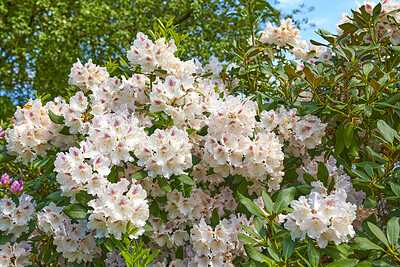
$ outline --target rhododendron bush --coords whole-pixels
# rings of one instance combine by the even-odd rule
[[[262,32],[254,32],[246,44],[237,44],[230,64],[221,64],[215,56],[204,65],[195,59],[183,62],[178,56],[175,40],[183,37],[173,32],[153,33],[154,39],[140,32],[125,56],[102,67],[95,62],[78,60],[71,68],[69,79],[69,97],[50,100],[39,96],[16,110],[15,121],[7,127],[0,160],[15,161],[8,166],[22,166],[12,179],[7,173],[1,177],[0,224],[0,266],[294,266],[398,266],[400,259],[399,227],[400,170],[398,162],[400,154],[400,85],[399,70],[400,2],[386,1],[376,4],[367,2],[341,19],[336,34],[318,30],[325,43],[302,41],[299,31],[290,19],[283,19],[280,25],[267,24]],[[248,6],[249,26],[254,30],[264,5]]]

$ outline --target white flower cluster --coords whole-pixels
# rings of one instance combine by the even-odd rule
[[[342,166],[338,167],[336,165],[336,159],[332,156],[329,157],[327,161],[324,160],[324,156],[322,155],[316,157],[312,160],[305,158],[303,166],[299,167],[296,171],[298,175],[298,179],[301,183],[305,183],[303,176],[304,173],[307,173],[314,177],[316,181],[311,184],[314,186],[314,191],[317,191],[322,194],[326,194],[327,190],[323,187],[322,182],[318,181],[318,162],[324,162],[329,174],[328,180],[328,184],[330,184],[333,178],[334,184],[333,189],[337,190],[341,189],[344,190],[347,196],[347,201],[353,204],[361,206],[366,194],[362,191],[355,191],[350,176],[344,173]]]
[[[54,239],[53,243],[57,246],[56,251],[60,253],[70,262],[75,262],[79,263],[81,262],[92,261],[95,254],[97,253],[101,253],[101,248],[96,245],[96,239],[94,235],[94,231],[88,230],[87,220],[81,220],[76,223],[72,223],[71,219],[63,213],[63,207],[58,207],[53,203],[48,204],[50,205],[44,207],[41,212],[38,213],[37,220],[38,228],[42,231],[49,235],[52,235]]]
[[[0,231],[5,231],[5,234],[14,234],[14,237],[18,238],[21,234],[29,231],[28,223],[35,218],[35,210],[36,204],[32,200],[32,197],[24,193],[19,197],[19,202],[18,207],[11,198],[2,198],[0,201]]]
[[[92,200],[87,203],[94,209],[88,212],[92,214],[89,217],[88,228],[96,231],[95,237],[99,238],[104,237],[108,237],[112,234],[117,239],[121,239],[122,235],[126,232],[126,228],[129,221],[131,222],[131,227],[138,227],[139,231],[133,236],[130,238],[135,238],[144,233],[143,227],[146,223],[146,221],[149,216],[149,211],[147,201],[146,199],[147,195],[146,191],[139,185],[130,182],[126,179],[122,179],[117,183],[108,183],[106,187],[102,192],[100,197]]]
[[[38,156],[46,156],[49,149],[57,147],[64,149],[73,143],[74,137],[72,136],[66,136],[59,133],[63,126],[58,124],[53,123],[50,119],[48,114],[50,110],[57,114],[60,112],[61,107],[59,104],[52,102],[48,102],[44,107],[40,99],[31,100],[22,108],[18,107],[14,115],[16,121],[13,128],[9,129],[6,136],[7,144],[7,149],[9,154],[17,156],[16,161],[20,161],[24,164],[27,164],[32,161]]]
[[[189,141],[188,135],[186,131],[180,130],[174,126],[174,127],[164,130],[157,129],[153,134],[148,137],[146,136],[141,140],[140,147],[135,154],[139,160],[138,163],[139,166],[144,166],[150,177],[155,177],[158,175],[162,175],[168,178],[172,175],[176,175],[183,174],[185,170],[192,166],[192,162],[191,151],[192,145]]]
[[[322,56],[325,51],[324,47],[311,45],[308,48],[307,42],[301,39],[300,34],[300,30],[298,29],[290,18],[286,19],[282,19],[279,27],[273,25],[268,21],[265,30],[260,32],[260,37],[259,41],[264,44],[275,44],[278,48],[283,47],[288,47],[290,52],[297,58],[295,59],[300,59],[304,61],[308,61],[312,58],[318,58]]]
[[[25,241],[21,241],[23,242],[17,243],[17,242],[12,245],[9,243],[3,244],[5,245],[0,245],[0,266],[9,267],[17,267],[28,266],[32,264],[32,263],[29,259],[29,255],[32,248],[30,244],[29,244]]]
[[[284,225],[286,229],[291,231],[291,236],[294,241],[296,238],[305,239],[306,235],[316,240],[321,248],[325,248],[330,240],[338,244],[348,241],[348,236],[354,237],[355,233],[352,224],[356,217],[356,212],[357,206],[346,201],[347,195],[343,189],[332,191],[329,195],[319,193],[315,191],[306,196],[301,196],[298,200],[294,200],[290,205],[295,210],[286,217],[287,221]]]
[[[245,234],[242,225],[248,226],[252,226],[251,220],[248,220],[245,215],[238,215],[232,214],[229,219],[224,219],[216,226],[214,230],[202,219],[199,224],[193,226],[190,237],[192,244],[192,255],[188,253],[186,261],[188,266],[235,266],[231,261],[237,257],[245,255],[242,243],[241,244],[236,236],[240,233]]]
[[[265,131],[260,132],[253,138],[254,129],[256,125],[255,114],[256,116],[256,104],[248,99],[241,101],[238,97],[228,96],[224,101],[220,101],[219,104],[210,108],[211,114],[207,119],[208,133],[204,138],[205,142],[202,152],[204,161],[215,170],[214,172],[226,177],[230,174],[240,174],[253,180],[265,180],[268,174],[272,176],[271,181],[278,180],[278,189],[283,173],[283,158],[282,145],[274,133]]]
[[[104,82],[109,76],[106,67],[100,67],[92,63],[91,58],[84,66],[78,58],[77,64],[76,62],[71,69],[69,77],[69,84],[77,86],[85,92],[93,86],[97,86]]]
[[[164,38],[158,39],[155,44],[150,40],[149,40],[147,36],[142,33],[138,33],[136,39],[127,54],[128,59],[132,65],[141,65],[142,72],[147,73],[153,72],[156,69],[160,68],[164,70],[167,70],[169,74],[177,76],[181,76],[183,72],[191,73],[195,72],[195,65],[193,61],[189,61],[183,62],[178,58],[173,55],[178,50],[172,39],[167,45]]]
[[[296,156],[304,155],[308,149],[312,149],[321,143],[321,139],[324,135],[327,124],[321,122],[321,121],[318,117],[311,115],[307,115],[303,117],[296,116],[296,109],[292,109],[288,110],[282,107],[277,110],[263,111],[260,115],[261,123],[260,121],[259,127],[267,131],[277,130],[278,136],[289,142],[289,144],[285,151]]]
[[[238,204],[233,196],[233,192],[228,187],[220,188],[220,193],[212,197],[209,191],[198,188],[194,188],[190,198],[183,197],[181,193],[176,190],[166,194],[167,200],[164,206],[161,206],[161,209],[166,211],[168,220],[165,224],[160,218],[154,218],[150,220],[154,232],[148,234],[152,241],[161,247],[176,248],[185,244],[185,242],[189,240],[189,235],[186,229],[187,225],[191,227],[204,219],[209,224],[213,209],[216,209],[222,218],[225,214],[225,210],[235,211]]]

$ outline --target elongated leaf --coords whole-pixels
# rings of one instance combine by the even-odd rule
[[[248,244],[243,244],[244,248],[249,258],[257,262],[265,261],[272,264],[276,262],[275,261],[267,256],[256,250],[255,248]]]
[[[327,187],[328,185],[329,172],[328,172],[327,168],[323,162],[318,162],[318,170],[317,177],[319,181],[323,182],[324,186]]]
[[[161,189],[167,192],[172,192],[172,188],[171,187],[168,183],[164,177],[160,176],[158,176],[158,183]]]
[[[192,186],[194,185],[194,183],[191,177],[185,174],[179,174],[181,175],[177,176],[178,179],[185,184]]]
[[[359,261],[356,259],[339,259],[341,260],[336,260],[333,262],[325,266],[328,267],[351,267],[356,266]]]
[[[262,197],[264,204],[265,207],[268,213],[271,214],[273,211],[273,204],[272,200],[268,194],[264,191],[262,191]]]
[[[244,234],[239,233],[238,236],[239,241],[243,243],[249,243],[253,244],[255,243],[259,243],[258,241]]]
[[[393,217],[388,221],[387,226],[387,234],[388,240],[393,249],[397,248],[398,246],[400,230],[400,227],[399,222],[397,217]]]
[[[142,169],[142,170],[137,171],[131,175],[130,179],[131,177],[131,179],[140,180],[145,178],[149,176],[148,175],[147,171],[146,171]]]
[[[344,131],[344,143],[346,148],[349,148],[352,143],[354,132],[354,123],[352,122],[350,122]]]
[[[378,239],[384,244],[388,247],[390,247],[388,241],[386,237],[380,228],[378,227],[374,224],[370,222],[367,222],[367,224],[369,228]]]
[[[160,251],[160,249],[155,251],[146,259],[146,264],[148,264],[157,256]]]
[[[50,110],[49,110],[48,114],[51,121],[57,124],[64,124],[64,117],[60,116],[57,115]]]
[[[250,227],[245,225],[241,225],[244,231],[248,234],[258,239],[262,240],[262,237],[257,233],[256,233],[254,229]]]
[[[360,248],[360,249],[365,250],[380,250],[384,251],[385,250],[381,247],[377,245],[368,239],[363,237],[355,237],[355,241]]]
[[[396,133],[395,130],[390,127],[385,121],[381,120],[380,119],[377,123],[377,126],[382,135],[382,136],[387,142],[391,143],[394,141],[394,137]]]
[[[285,259],[289,259],[293,252],[296,246],[297,242],[293,241],[290,235],[283,240],[282,247],[282,252]]]
[[[88,209],[85,207],[77,203],[72,203],[74,204],[69,204],[69,205],[64,207],[63,211],[66,215],[72,219],[77,220],[84,220],[86,217]]]
[[[314,244],[311,241],[308,243],[307,250],[308,259],[310,263],[313,267],[318,265],[320,262],[320,255],[319,251],[315,248]]]
[[[244,205],[249,211],[252,214],[261,218],[267,219],[267,217],[265,213],[256,205],[249,199],[245,197],[241,194],[238,192],[237,191],[237,196],[240,203]]]
[[[276,200],[273,206],[273,213],[278,214],[291,203],[294,199],[295,191],[297,190],[293,187],[288,188],[284,189],[278,194],[278,195]]]
[[[219,220],[220,220],[218,212],[216,208],[215,207],[212,213],[211,221],[211,225],[215,227],[216,226],[219,224]]]

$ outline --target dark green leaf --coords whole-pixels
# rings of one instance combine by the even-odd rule
[[[293,252],[296,246],[297,242],[293,241],[290,235],[289,235],[283,240],[282,247],[282,253],[285,258],[285,259],[289,259]]]
[[[78,202],[79,203],[83,206],[87,206],[87,203],[91,200],[95,198],[95,197],[89,194],[85,191],[81,190],[82,191],[77,192],[75,197]]]
[[[267,217],[263,210],[262,210],[249,199],[245,197],[241,194],[238,192],[237,191],[237,196],[240,203],[242,204],[254,215],[264,219],[267,219]]]
[[[264,204],[265,208],[269,214],[272,214],[273,210],[273,204],[272,200],[268,194],[264,191],[262,191],[262,197]]]
[[[320,262],[320,254],[319,252],[312,242],[313,241],[309,241],[308,243],[307,250],[308,259],[310,263],[313,267],[318,265]]]
[[[388,247],[390,247],[388,241],[386,237],[380,228],[378,227],[374,224],[370,222],[367,222],[367,224],[369,228],[376,237],[384,244]]]
[[[327,267],[352,267],[357,265],[358,261],[357,259],[338,259],[340,260],[335,260],[335,261],[325,266]]]
[[[201,158],[200,157],[196,155],[192,155],[192,165],[194,166],[198,164],[201,160]]]
[[[86,217],[88,209],[85,207],[77,203],[72,203],[74,204],[69,204],[68,206],[64,207],[63,211],[66,215],[72,219],[77,220],[84,220]]]
[[[267,262],[271,264],[275,263],[275,261],[263,254],[250,245],[248,244],[244,244],[244,249],[249,258],[257,262],[261,262],[263,261]]]
[[[164,177],[160,176],[157,177],[158,183],[158,184],[162,190],[166,191],[167,192],[172,192],[172,188],[171,187],[168,183]]]
[[[297,190],[293,187],[288,188],[284,189],[278,194],[278,195],[276,200],[273,206],[273,212],[276,214],[280,214],[282,210],[288,206],[294,199],[295,191]]]
[[[327,187],[328,185],[329,173],[327,169],[327,168],[323,162],[318,162],[318,170],[317,177],[319,181],[323,182],[324,186]]]
[[[57,124],[64,124],[64,117],[60,116],[59,116],[55,114],[50,110],[49,110],[48,114],[51,121]]]
[[[201,128],[201,129],[196,132],[196,134],[201,135],[199,136],[204,136],[208,134],[208,127],[210,126],[206,125],[205,126]]]
[[[218,211],[215,207],[212,213],[211,221],[211,225],[215,227],[216,226],[219,224],[219,220],[220,220],[219,216]]]

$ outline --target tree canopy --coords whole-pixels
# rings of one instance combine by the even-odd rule
[[[244,20],[249,19],[233,13],[249,3],[245,0],[216,0],[212,1],[196,0],[151,1],[147,0],[128,1],[124,0],[107,1],[97,0],[90,1],[80,0],[28,0],[24,1],[6,0],[0,2],[0,38],[2,43],[0,61],[0,90],[3,91],[2,102],[22,103],[24,99],[33,95],[33,90],[42,93],[48,93],[53,96],[62,94],[67,86],[67,78],[70,68],[77,58],[84,60],[91,58],[98,64],[104,63],[108,58],[124,52],[139,31],[148,35],[157,19],[169,20],[175,16],[174,23],[179,25],[179,30],[189,35],[180,46],[186,50],[182,57],[203,59],[207,59],[213,54],[224,60],[224,51],[232,48],[232,40],[246,38],[250,33]],[[279,19],[279,13],[265,0],[261,6],[253,7],[263,13],[259,20]],[[2,108],[1,117],[6,117],[12,113]]]

